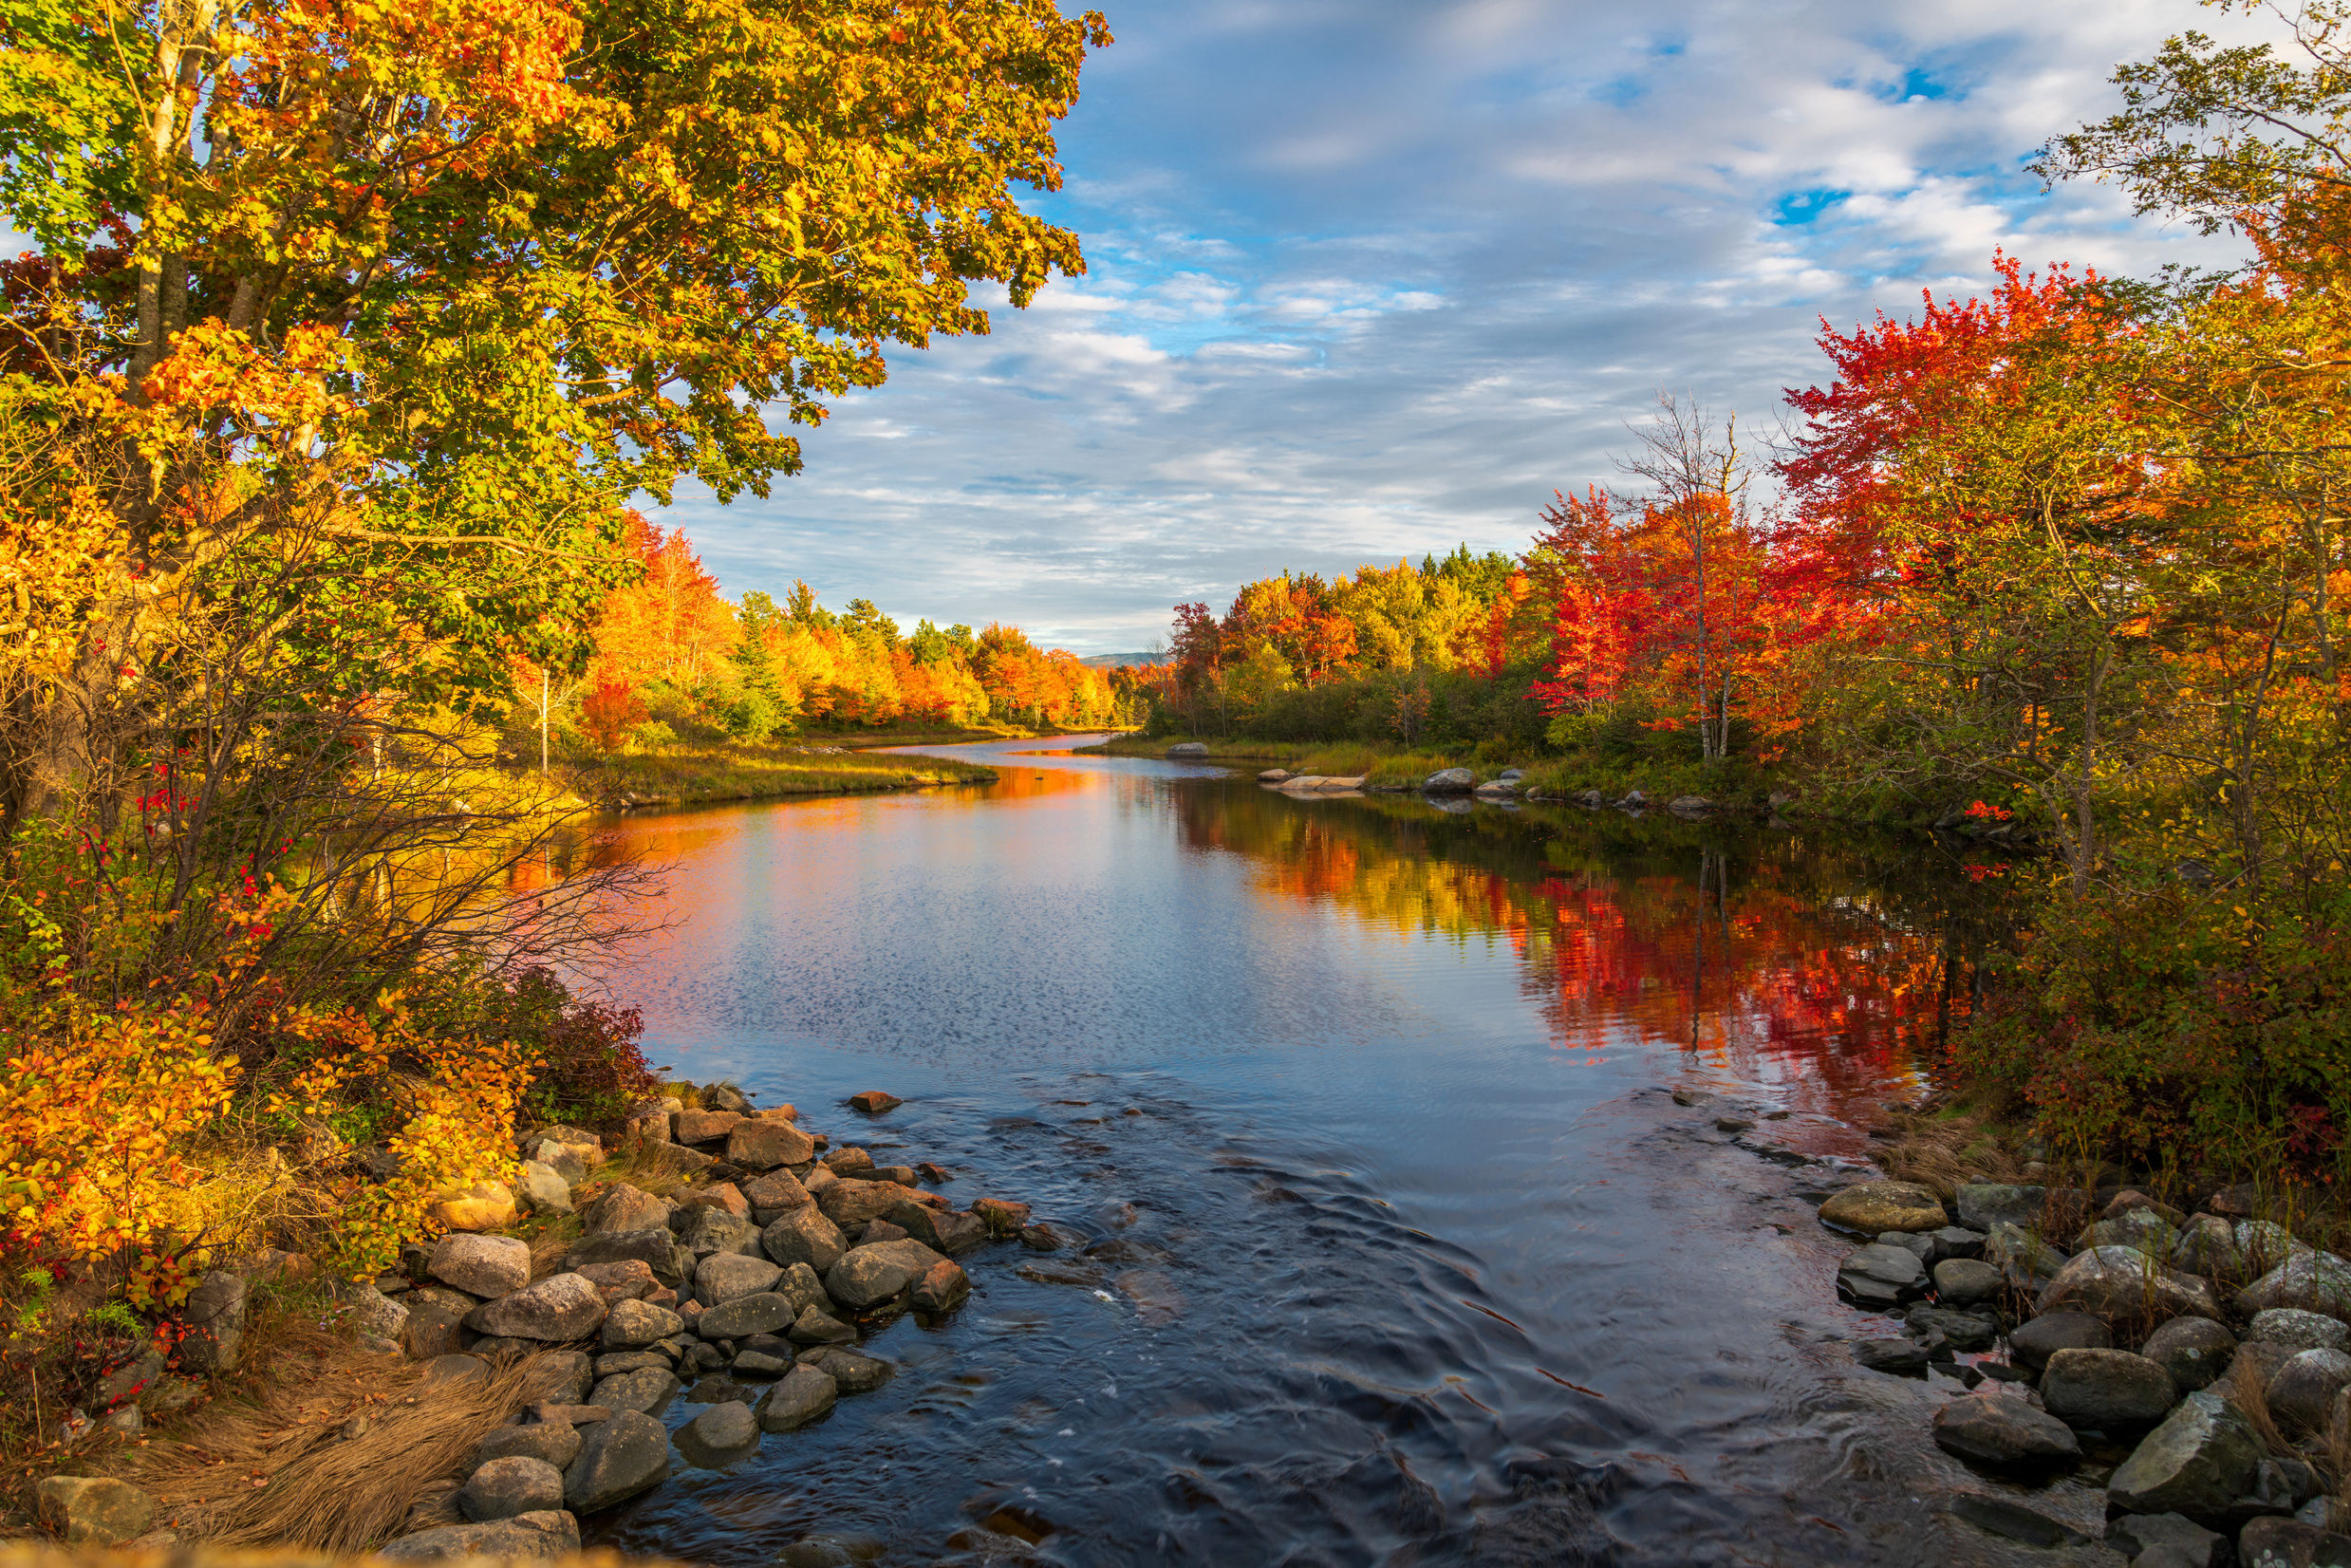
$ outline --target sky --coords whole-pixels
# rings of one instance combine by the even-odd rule
[[[997,309],[992,333],[893,353],[887,385],[841,401],[825,425],[802,431],[806,472],[727,507],[684,491],[658,520],[685,529],[729,594],[808,581],[829,606],[868,597],[905,624],[1006,621],[1080,655],[1148,649],[1180,600],[1223,608],[1240,584],[1289,569],[1332,574],[1453,548],[1523,550],[1553,490],[1608,482],[1660,388],[1735,413],[1759,452],[1782,430],[1782,391],[1826,378],[1818,331],[1915,309],[1921,294],[1980,291],[1997,247],[2036,267],[2059,259],[2124,274],[2237,260],[2234,244],[2132,213],[2121,193],[2090,183],[2045,192],[2024,167],[2048,138],[2117,107],[2111,71],[2180,29],[2232,30],[2189,2],[1651,0],[1641,6],[1551,0],[1110,0],[1114,44],[1092,58],[1059,140],[1068,180],[1034,206],[1083,237],[1088,274],[1052,283],[1027,310]]]

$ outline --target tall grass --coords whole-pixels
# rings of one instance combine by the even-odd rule
[[[985,766],[946,758],[865,753],[804,754],[784,746],[726,745],[707,747],[676,747],[617,756],[579,776],[578,789],[614,798],[625,792],[642,802],[683,804],[807,794],[875,792],[932,784],[992,782],[998,775]]]

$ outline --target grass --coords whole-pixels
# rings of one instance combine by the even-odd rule
[[[1147,737],[1138,734],[1128,734],[1090,746],[1074,748],[1075,754],[1132,757],[1164,757],[1169,747],[1197,738],[1206,746],[1208,760],[1259,761],[1287,766],[1306,750],[1300,744],[1241,738],[1220,738],[1172,737]]]
[[[731,744],[678,747],[619,755],[580,769],[573,787],[584,798],[630,804],[689,804],[790,796],[881,792],[933,785],[992,782],[996,771],[975,764],[937,757],[872,755],[862,752],[812,754],[790,745]]]
[[[1292,769],[1297,774],[1344,777],[1364,777],[1368,788],[1408,788],[1420,786],[1432,773],[1462,764],[1455,756],[1432,752],[1390,752],[1364,744],[1342,744],[1317,749],[1300,759]],[[1502,771],[1498,768],[1476,770],[1483,778]]]

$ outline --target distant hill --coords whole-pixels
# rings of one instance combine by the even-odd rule
[[[1083,657],[1079,663],[1093,668],[1108,669],[1129,665],[1138,666],[1150,664],[1157,661],[1150,652],[1139,652],[1106,654]],[[1157,656],[1157,660],[1165,660],[1165,654]]]

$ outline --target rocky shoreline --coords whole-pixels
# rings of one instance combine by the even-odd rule
[[[379,1555],[394,1559],[557,1556],[580,1549],[579,1520],[657,1487],[672,1472],[673,1436],[661,1417],[678,1400],[706,1408],[674,1434],[674,1451],[692,1466],[723,1467],[752,1457],[765,1438],[817,1423],[840,1398],[878,1389],[897,1368],[857,1349],[867,1335],[907,1312],[925,1321],[955,1311],[973,1288],[961,1261],[996,1242],[1018,1241],[1024,1253],[1058,1251],[1071,1233],[1030,1222],[1026,1204],[984,1195],[959,1208],[938,1190],[965,1178],[933,1163],[881,1165],[867,1149],[803,1129],[793,1106],[756,1110],[745,1093],[720,1086],[691,1109],[675,1098],[638,1105],[615,1139],[569,1126],[531,1128],[518,1138],[519,1179],[451,1195],[439,1211],[449,1229],[431,1245],[403,1248],[401,1267],[371,1281],[329,1281],[334,1316],[390,1369],[422,1365],[417,1395],[481,1391],[517,1369],[510,1408],[457,1470],[425,1484]],[[40,1519],[64,1540],[162,1550],[183,1544],[153,1496],[122,1478],[57,1475],[35,1488]],[[192,1372],[225,1372],[240,1362],[250,1270],[215,1270],[197,1290],[179,1362]],[[95,1425],[137,1431],[143,1415],[188,1408],[191,1386],[153,1348],[105,1380]],[[580,1230],[533,1242],[507,1232],[524,1210],[563,1217],[575,1211]],[[885,1118],[901,1101],[870,1091],[848,1103],[863,1118]],[[631,1173],[672,1197],[598,1173],[625,1159]],[[365,1416],[345,1425],[341,1442],[365,1441]],[[263,1260],[278,1273],[298,1273],[302,1260]]]

